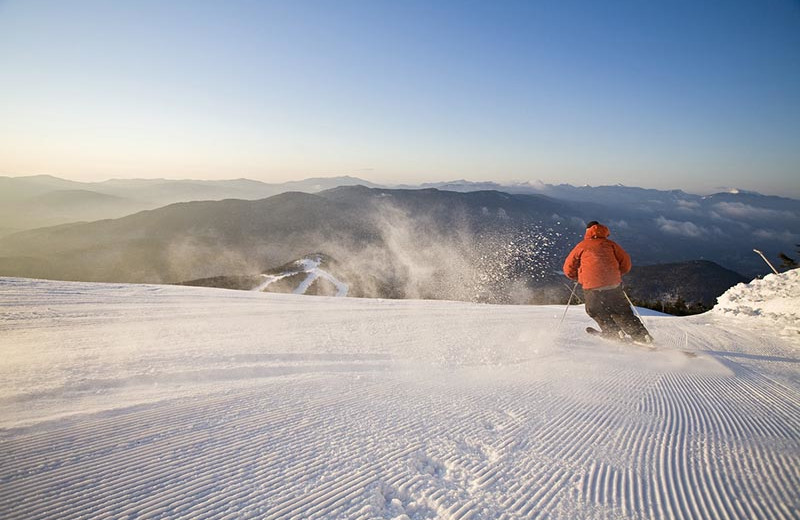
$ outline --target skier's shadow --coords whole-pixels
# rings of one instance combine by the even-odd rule
[[[752,360],[788,363],[792,363],[795,364],[800,363],[800,359],[787,358],[785,357],[769,356],[743,353],[708,350],[707,353],[723,358],[740,358]]]

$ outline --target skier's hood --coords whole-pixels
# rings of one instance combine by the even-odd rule
[[[601,224],[595,224],[590,227],[586,229],[585,235],[585,239],[600,238],[607,238],[610,234],[610,230],[605,226]]]

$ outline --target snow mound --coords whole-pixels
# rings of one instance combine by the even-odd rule
[[[771,274],[746,284],[741,283],[728,290],[718,298],[718,302],[713,311],[719,315],[739,318],[744,317],[756,317],[770,322],[789,331],[800,332],[800,268],[779,274]]]

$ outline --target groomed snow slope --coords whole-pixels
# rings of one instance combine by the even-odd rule
[[[449,302],[391,301],[312,297],[181,287],[96,284],[0,279],[0,518],[9,519],[54,518],[451,518],[644,518],[787,519],[800,517],[800,340],[780,320],[748,318],[720,311],[692,318],[645,317],[660,347],[655,353],[610,343],[582,332],[590,322],[581,308],[571,308],[561,329],[556,328],[564,307],[492,306]],[[798,309],[797,275],[781,275],[773,294],[789,286],[790,308]]]

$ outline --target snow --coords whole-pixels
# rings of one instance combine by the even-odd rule
[[[583,328],[592,323],[581,307],[571,307],[562,326],[557,326],[565,307],[495,306],[455,302],[338,298],[165,286],[73,283],[0,278],[0,518],[447,518],[451,519],[576,518],[799,518],[800,424],[799,334],[791,333],[798,306],[797,273],[791,272],[732,288],[712,313],[688,318],[644,316],[659,349],[651,352],[585,335]]]
[[[751,317],[758,317],[762,321],[767,321],[776,326],[797,330],[800,323],[800,306],[797,302],[800,298],[800,269],[796,269],[780,274],[770,274],[761,279],[757,279],[747,284],[741,283],[732,288],[720,297],[714,311],[719,314],[736,318]]]
[[[336,288],[337,292],[335,296],[340,297],[346,296],[348,292],[348,285],[340,281],[332,275],[320,268],[321,263],[321,259],[317,258],[306,258],[301,261],[302,269],[309,274],[304,281],[295,289],[294,294],[305,294],[317,278],[322,278],[327,280],[333,284]]]
[[[255,292],[261,292],[265,290],[268,286],[275,282],[292,275],[296,273],[283,273],[278,275],[261,274],[262,282],[251,290]]]
[[[349,286],[321,268],[322,260],[320,257],[308,257],[295,262],[297,269],[281,273],[277,275],[262,274],[263,282],[251,290],[257,292],[262,292],[271,284],[287,277],[295,275],[301,272],[307,273],[306,278],[294,289],[293,293],[302,295],[306,294],[308,290],[317,278],[322,278],[328,281],[334,285],[336,289],[335,297],[343,297],[347,296],[349,290]]]

